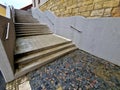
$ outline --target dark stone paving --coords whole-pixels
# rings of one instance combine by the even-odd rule
[[[88,53],[81,50],[76,50],[76,51],[69,54],[56,60],[56,61],[49,64],[39,69],[28,74],[29,79],[32,90],[70,90],[120,90],[120,67],[108,62],[104,60],[91,55]]]
[[[5,81],[1,72],[0,70],[0,90],[5,90],[6,85],[5,82]]]

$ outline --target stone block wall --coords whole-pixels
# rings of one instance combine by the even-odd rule
[[[42,11],[49,10],[53,11],[56,15],[60,17],[69,16],[77,16],[92,17],[119,17],[120,15],[120,0],[48,0],[47,2],[40,6],[40,8]]]

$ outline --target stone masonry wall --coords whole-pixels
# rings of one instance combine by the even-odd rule
[[[60,17],[67,16],[75,16],[77,15],[87,17],[119,17],[120,15],[120,0],[48,0],[47,2],[40,6],[40,8],[42,11],[49,10],[53,11],[56,15]]]

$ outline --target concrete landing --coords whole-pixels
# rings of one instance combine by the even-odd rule
[[[33,36],[25,37],[17,38],[16,42],[16,46],[15,55],[25,53],[32,51],[34,51],[40,49],[44,49],[46,47],[58,45],[64,43],[66,43],[66,41],[71,41],[63,38],[61,38],[57,35],[53,34],[48,34],[50,35],[43,35]]]

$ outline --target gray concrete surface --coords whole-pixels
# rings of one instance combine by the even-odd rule
[[[15,22],[18,23],[38,23],[38,21],[34,18],[32,16],[31,12],[22,10],[15,9]]]
[[[61,38],[57,35],[51,34],[47,35],[43,35],[33,36],[25,37],[17,38],[16,41],[16,47],[15,54],[19,54],[28,52],[37,50],[47,47],[56,45],[70,41],[71,40],[63,39],[65,38]]]
[[[109,61],[120,66],[120,27],[119,22],[120,24],[120,18],[103,18],[89,19],[79,16],[67,17],[63,17],[59,18],[57,17],[52,13],[50,11],[42,12],[36,8],[33,8],[32,11],[33,16],[38,19],[41,23],[45,23],[48,24],[48,25],[53,32],[64,37],[71,39],[77,46],[77,47],[90,53],[94,55]],[[71,26],[73,27],[75,28],[71,28]]]

